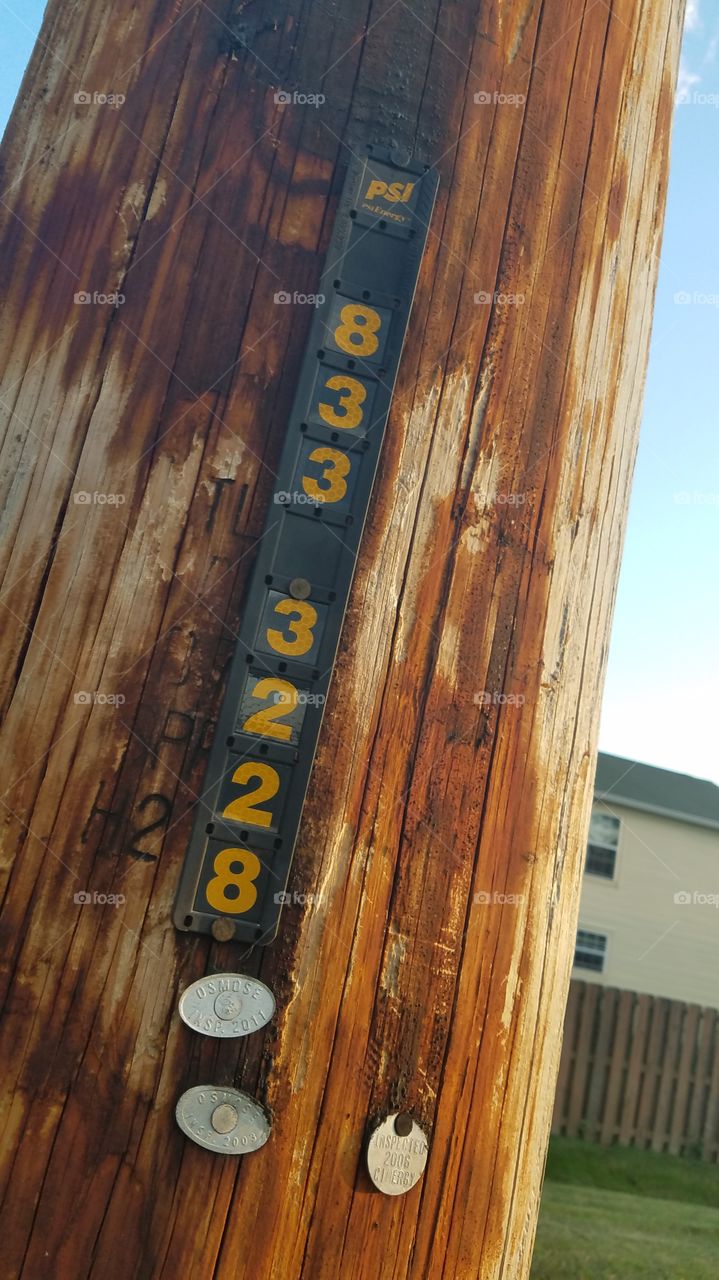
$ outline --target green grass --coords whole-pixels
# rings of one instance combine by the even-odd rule
[[[595,1188],[597,1187],[545,1181],[537,1238],[531,1274],[532,1280],[716,1280],[719,1273],[719,1209],[701,1205]]]
[[[578,1140],[553,1138],[550,1145],[531,1280],[716,1280],[719,1276],[719,1165],[621,1147],[605,1148]]]
[[[630,1148],[606,1147],[568,1138],[553,1138],[550,1143],[546,1174],[546,1181],[588,1187],[719,1208],[719,1165]],[[719,1259],[716,1274],[719,1278]]]

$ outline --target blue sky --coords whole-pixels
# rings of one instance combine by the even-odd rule
[[[642,428],[611,645],[600,733],[602,750],[719,782],[719,415],[717,410],[719,383],[719,12],[715,0],[689,0],[674,124],[669,191]]]
[[[45,0],[0,0],[0,130],[4,128],[11,110],[41,22],[45,7]]]
[[[600,733],[600,747],[606,751],[719,782],[719,468],[717,393],[719,382],[719,13],[715,0],[688,0],[678,99],[675,116],[669,194],[642,431],[615,616]],[[8,117],[42,17],[44,0],[0,0],[0,128]]]

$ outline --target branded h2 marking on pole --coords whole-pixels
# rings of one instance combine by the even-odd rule
[[[247,596],[241,628],[177,896],[173,920],[178,928],[266,944],[274,939],[337,648],[438,183],[436,172],[368,146],[366,156],[352,160],[345,182],[320,288],[324,301],[315,313],[290,418],[275,491]]]

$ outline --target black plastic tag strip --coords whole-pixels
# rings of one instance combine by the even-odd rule
[[[389,155],[368,146],[367,157],[350,163],[319,292],[325,299],[315,310],[275,489],[246,600],[240,632],[173,913],[177,928],[267,945],[275,937],[362,532],[438,184],[437,173],[416,164],[397,165]]]

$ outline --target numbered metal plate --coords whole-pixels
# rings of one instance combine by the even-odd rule
[[[182,1132],[200,1146],[214,1153],[240,1155],[257,1150],[267,1142],[270,1134],[270,1123],[263,1109],[248,1095],[231,1087],[196,1086],[185,1092],[176,1103],[176,1120]]]
[[[247,1035],[266,1026],[273,1016],[276,1008],[274,997],[270,989],[257,979],[241,974],[225,973],[210,975],[193,983],[183,992],[179,1004],[179,1015],[188,1026],[202,1034],[217,1038],[233,1038]]]
[[[373,1131],[367,1146],[367,1166],[370,1178],[376,1188],[386,1195],[400,1195],[411,1189],[422,1176],[427,1162],[428,1148],[427,1137],[417,1123],[403,1113],[392,1113]]]

